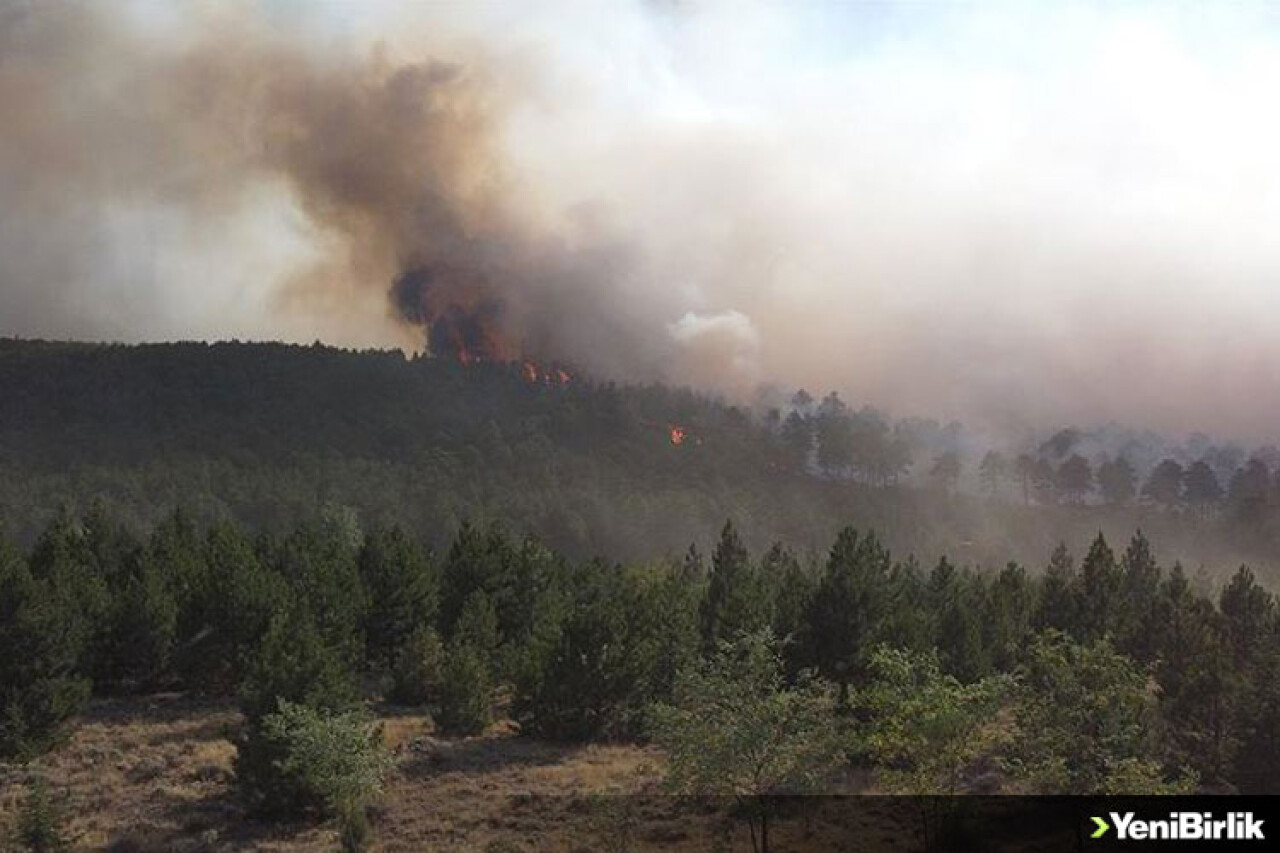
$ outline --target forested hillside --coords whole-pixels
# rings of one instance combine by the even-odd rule
[[[977,462],[936,442],[949,431],[850,409],[835,395],[756,413],[678,388],[601,385],[559,366],[477,364],[312,346],[180,344],[132,347],[8,342],[0,347],[2,506],[9,531],[0,541],[0,767],[51,760],[94,698],[176,691],[239,707],[227,731],[237,815],[331,818],[345,850],[368,849],[383,791],[411,783],[413,760],[391,752],[373,713],[427,715],[434,737],[492,737],[496,726],[548,743],[613,743],[657,751],[666,785],[678,792],[764,798],[776,792],[871,790],[903,793],[1276,791],[1280,618],[1264,572],[1225,564],[1236,533],[1264,554],[1273,498],[1236,504],[1241,484],[1207,504],[1184,478],[1160,500],[1140,494],[1132,470],[1128,496],[1089,494],[1080,453],[1049,450],[1003,479],[993,476],[992,449]],[[22,826],[51,827],[38,774],[22,807]],[[1147,485],[1173,480],[1167,459],[1146,474]],[[959,484],[966,464],[983,484],[975,494]]]
[[[401,523],[439,547],[466,521],[500,522],[517,533],[531,532],[575,558],[602,554],[625,559],[678,555],[693,541],[706,547],[725,517],[734,519],[753,548],[784,539],[802,551],[820,551],[845,523],[876,530],[899,552],[998,566],[1011,557],[1033,565],[1061,540],[1080,548],[1099,530],[1118,540],[1141,527],[1162,545],[1161,556],[1221,578],[1244,561],[1268,578],[1277,552],[1270,468],[1265,461],[1236,459],[1243,477],[1209,503],[1167,470],[1117,472],[1118,460],[1094,460],[1100,488],[1070,431],[1027,453],[1016,447],[981,455],[966,449],[958,426],[916,420],[893,423],[870,409],[854,409],[832,394],[819,401],[802,393],[779,407],[752,411],[675,387],[602,384],[562,366],[472,364],[379,351],[351,352],[318,345],[191,343],[127,346],[4,340],[0,346],[0,527],[26,545],[64,508],[83,513],[98,498],[136,528],[151,527],[179,506],[197,521],[233,520],[251,530],[283,533],[326,504],[355,511],[363,523]],[[1155,499],[1142,488],[1156,480]]]

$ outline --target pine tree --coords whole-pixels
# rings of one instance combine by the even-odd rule
[[[64,509],[43,532],[33,548],[29,560],[30,571],[33,577],[49,585],[74,611],[66,615],[73,625],[78,639],[76,668],[87,675],[94,671],[98,652],[102,647],[101,639],[107,624],[107,616],[111,608],[111,592],[104,578],[95,567],[96,559],[89,549],[84,528]]]
[[[976,680],[989,672],[990,664],[982,638],[982,591],[978,580],[966,572],[958,571],[943,557],[931,573],[928,586],[930,603],[933,614],[933,642],[945,671],[964,681]]]
[[[465,645],[480,658],[491,672],[498,662],[498,652],[501,641],[496,611],[490,598],[483,590],[475,590],[467,597],[455,626],[451,643]]]
[[[439,580],[429,556],[399,527],[372,529],[365,537],[358,559],[359,573],[367,592],[369,604],[364,626],[370,661],[378,665],[389,665],[414,633],[435,623],[439,601]]]
[[[815,429],[817,449],[816,457],[818,465],[823,472],[829,476],[845,473],[852,464],[854,435],[853,426],[845,406],[834,392],[825,398],[816,421]]]
[[[1078,588],[1079,596],[1075,608],[1078,626],[1078,639],[1086,643],[1108,636],[1113,636],[1120,626],[1120,613],[1123,576],[1114,555],[1100,531],[1095,538],[1081,566]]]
[[[1202,514],[1206,513],[1223,498],[1223,490],[1213,469],[1205,460],[1199,460],[1188,468],[1185,475],[1185,500]]]
[[[470,524],[463,523],[447,555],[442,568],[439,626],[446,640],[452,637],[456,623],[468,598],[478,589],[491,598],[501,595],[500,590],[513,582],[512,564],[514,557],[510,543],[502,529],[495,527],[486,532]]]
[[[1035,588],[1025,569],[1012,561],[993,579],[987,589],[982,625],[983,641],[995,670],[1002,672],[1011,672],[1020,658],[1027,638],[1031,632],[1031,623],[1036,603]]]
[[[779,640],[789,676],[794,675],[801,666],[807,631],[806,617],[817,584],[812,574],[804,569],[794,555],[779,543],[775,543],[761,560],[760,573],[766,600],[772,602],[772,632]]]
[[[191,614],[200,618],[189,625],[199,629],[176,651],[180,670],[188,684],[222,690],[235,687],[246,673],[262,639],[273,621],[285,612],[291,596],[288,584],[277,572],[262,563],[240,529],[228,522],[211,527],[206,537],[203,560],[208,568],[208,582]]]
[[[368,595],[360,576],[357,562],[361,535],[349,513],[331,511],[305,523],[284,539],[274,557],[280,573],[289,582],[293,596],[307,602],[326,643],[343,654],[352,667],[361,664],[365,647],[364,628],[369,608]]]
[[[1156,655],[1154,632],[1155,608],[1162,572],[1152,555],[1149,542],[1141,531],[1137,531],[1127,547],[1121,561],[1122,580],[1117,632],[1117,648],[1143,665],[1153,663]]]
[[[1117,506],[1128,504],[1134,497],[1136,490],[1136,472],[1126,457],[1122,455],[1113,460],[1107,460],[1100,465],[1097,474],[1098,486],[1106,503]]]
[[[979,472],[984,488],[990,497],[995,498],[999,493],[1008,470],[1008,463],[1005,457],[997,451],[991,449],[984,456],[980,464]]]
[[[445,659],[445,648],[434,628],[421,626],[398,647],[391,671],[392,676],[389,697],[393,702],[409,705],[420,705],[439,698],[443,679]]]
[[[1210,601],[1194,593],[1181,567],[1176,564],[1160,588],[1153,622],[1157,655],[1156,676],[1161,689],[1161,712],[1171,732],[1171,753],[1174,760],[1194,766],[1209,782],[1219,780],[1229,772],[1239,741],[1233,723],[1236,718],[1237,686],[1232,672],[1230,651],[1224,635],[1221,618]]]
[[[172,653],[176,659],[180,659],[182,650],[191,646],[210,623],[207,608],[214,582],[205,559],[205,550],[200,534],[186,513],[179,509],[166,518],[154,529],[146,547],[145,558],[161,578],[172,597],[176,608]]]
[[[1168,508],[1177,505],[1182,498],[1183,481],[1185,474],[1182,465],[1171,459],[1165,459],[1159,463],[1149,476],[1142,490],[1143,496]]]
[[[435,720],[440,729],[447,734],[472,735],[482,732],[492,720],[492,671],[481,650],[476,648],[460,636],[455,636],[448,648],[440,686],[438,710]]]
[[[59,853],[70,848],[65,835],[64,825],[66,817],[62,804],[55,801],[47,783],[43,777],[36,777],[30,784],[17,821],[15,839],[20,848],[31,853]]]
[[[639,668],[632,642],[629,612],[635,599],[619,569],[596,562],[578,572],[578,581],[554,648],[546,660],[544,670],[530,691],[518,697],[516,714],[523,731],[554,740],[581,741],[599,737],[616,737],[634,730],[637,721],[631,716],[641,709],[645,686],[652,683],[650,675]]]
[[[812,450],[814,429],[810,420],[797,411],[792,411],[787,417],[783,423],[781,434],[782,443],[788,460],[793,468],[803,471],[807,466]]]
[[[1237,718],[1239,745],[1231,771],[1231,779],[1242,793],[1280,795],[1280,625],[1273,624],[1255,661],[1245,694],[1241,697]]]
[[[118,583],[105,646],[99,659],[98,674],[102,680],[120,687],[142,689],[152,688],[170,674],[178,626],[178,604],[166,581],[163,570],[149,553],[139,553]]]
[[[0,651],[0,758],[27,758],[45,750],[58,740],[68,722],[88,700],[90,682],[77,669],[89,628],[82,622],[82,613],[72,594],[46,578],[35,578],[14,551],[0,539]]]
[[[356,708],[358,694],[355,674],[341,650],[328,645],[305,602],[294,602],[286,611],[274,617],[252,658],[240,695],[240,704],[245,720],[234,763],[237,786],[248,806],[255,812],[268,815],[298,815],[318,807],[312,790],[291,780],[284,766],[288,756],[287,744],[274,734],[269,718],[279,711],[282,701],[320,712],[343,713]]]
[[[731,639],[740,633],[758,629],[765,621],[757,579],[752,569],[749,556],[731,522],[726,521],[719,541],[712,555],[712,567],[705,596],[700,607],[699,616],[703,649],[708,652],[717,647],[720,641]]]
[[[1277,613],[1273,596],[1257,582],[1251,569],[1246,566],[1241,566],[1223,590],[1219,599],[1219,607],[1225,619],[1225,627],[1236,671],[1246,672],[1260,659],[1276,627]]]
[[[1064,543],[1060,543],[1055,549],[1040,584],[1040,593],[1032,623],[1036,630],[1052,628],[1075,634],[1079,625],[1076,609],[1078,598],[1076,594],[1077,578],[1073,560]]]
[[[1078,454],[1072,454],[1061,466],[1056,473],[1055,485],[1060,495],[1069,503],[1079,503],[1093,490],[1093,476],[1088,461]]]
[[[852,528],[844,528],[838,535],[829,555],[825,571],[809,609],[808,660],[817,666],[821,673],[841,686],[842,691],[863,677],[873,644],[879,639],[884,617],[890,557],[873,534],[862,537]]]

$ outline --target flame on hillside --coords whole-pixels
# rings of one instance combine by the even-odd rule
[[[558,365],[546,366],[534,361],[526,359],[521,362],[520,369],[522,379],[531,384],[540,384],[555,387],[562,387],[569,384],[573,378],[572,374]]]

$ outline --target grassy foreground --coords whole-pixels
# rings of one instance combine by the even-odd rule
[[[560,746],[517,736],[507,723],[498,723],[478,738],[436,738],[429,718],[382,708],[379,717],[396,765],[374,817],[374,851],[466,850],[501,851],[751,850],[747,825],[718,810],[674,798],[621,794],[659,794],[664,758],[656,749],[631,745]],[[232,775],[233,737],[240,716],[231,702],[161,695],[94,701],[67,743],[26,767],[0,765],[0,825],[7,840],[32,775],[44,776],[64,818],[65,834],[75,850],[148,851],[334,851],[338,845],[337,832],[328,825],[267,823],[250,819],[235,798]],[[810,849],[812,828],[780,825],[777,849]],[[872,834],[887,843],[894,832]]]

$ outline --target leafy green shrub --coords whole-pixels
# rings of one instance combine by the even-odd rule
[[[306,789],[290,784],[281,776],[281,763],[289,759],[283,742],[267,729],[267,719],[278,712],[282,701],[303,706],[318,712],[340,713],[350,710],[356,703],[355,681],[341,654],[322,639],[308,610],[296,604],[288,613],[274,620],[250,666],[249,674],[241,690],[241,707],[246,719],[245,729],[237,745],[235,768],[238,786],[250,808],[263,814],[296,814],[314,808],[316,803]]]
[[[871,654],[871,683],[856,697],[856,705],[868,712],[866,744],[878,766],[880,783],[892,792],[922,795],[950,795],[961,792],[964,771],[999,744],[1001,734],[995,718],[1011,686],[1008,676],[990,676],[968,685],[941,671],[937,651],[923,653],[881,646]]]
[[[380,793],[389,762],[382,745],[382,729],[371,724],[364,713],[356,711],[334,713],[280,700],[277,711],[263,718],[260,731],[263,738],[275,746],[279,757],[274,764],[274,784],[302,809],[337,817],[345,850],[363,850],[370,834],[364,808]]]
[[[681,671],[676,680],[673,702],[656,704],[651,713],[651,732],[670,757],[667,784],[673,791],[698,795],[732,796],[742,803],[754,837],[760,831],[760,850],[767,851],[772,796],[821,791],[845,760],[845,738],[835,712],[835,688],[803,672],[794,685],[785,684],[783,660],[769,628],[720,644],[712,659]]]
[[[15,840],[19,848],[34,853],[51,853],[67,849],[67,843],[63,836],[63,816],[61,810],[53,800],[43,779],[38,777],[32,781],[18,817]]]
[[[1150,756],[1161,754],[1155,702],[1146,673],[1127,657],[1116,652],[1106,639],[1082,645],[1056,630],[1048,630],[1035,638],[1020,674],[1016,710],[1017,748],[1011,766],[1039,790],[1054,793],[1089,794],[1103,793],[1150,794],[1192,790],[1196,777],[1182,770],[1173,781],[1166,781],[1161,764]]]

